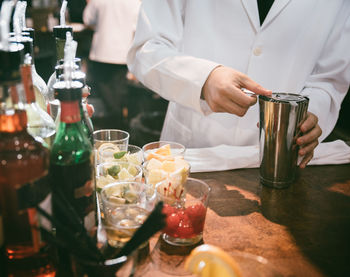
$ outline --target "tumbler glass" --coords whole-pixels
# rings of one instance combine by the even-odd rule
[[[173,187],[171,182],[164,180],[156,185],[156,191],[157,199],[164,202],[164,212],[166,215],[166,219],[167,225],[163,231],[162,238],[168,243],[172,245],[186,246],[193,245],[199,242],[202,238],[203,231],[207,209],[208,201],[211,188],[204,181],[193,178],[188,178],[186,182],[183,186]]]
[[[104,219],[104,225],[108,227],[107,232],[108,241],[111,246],[119,248],[123,246],[133,235],[137,229],[141,226],[155,206],[156,199],[154,189],[152,189],[147,185],[139,182],[131,181],[127,181],[125,182],[118,182],[110,184],[104,187],[101,192],[101,196],[103,207]],[[109,233],[108,230],[112,230]]]
[[[116,129],[103,129],[94,131],[93,135],[94,143],[94,148],[96,152],[96,164],[108,161],[113,160],[116,153],[123,151],[127,151],[129,140],[129,133],[125,131]]]

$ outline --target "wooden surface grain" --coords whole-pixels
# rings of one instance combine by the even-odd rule
[[[202,179],[208,183],[212,188],[202,242],[219,246],[232,255],[246,253],[261,256],[268,260],[273,273],[265,276],[350,276],[350,165],[310,166],[300,172],[298,178],[294,184],[288,188],[281,190],[268,188],[259,184],[259,169],[244,169],[220,172],[201,173],[191,174],[191,177]],[[158,234],[150,240],[150,253],[144,263],[140,263],[140,270],[143,276],[175,276],[186,275],[182,264],[193,247],[175,247],[167,245]]]

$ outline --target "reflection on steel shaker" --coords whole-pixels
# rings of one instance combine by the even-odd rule
[[[260,130],[259,134],[260,148],[260,182],[264,185],[276,188],[283,188],[287,187],[294,181],[297,169],[298,147],[296,143],[296,138],[300,136],[300,125],[306,117],[309,100],[307,97],[296,94],[286,93],[273,93],[270,97],[264,96],[259,96],[260,120]]]

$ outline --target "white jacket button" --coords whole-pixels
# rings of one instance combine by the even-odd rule
[[[256,56],[257,56],[261,55],[262,51],[263,50],[259,47],[257,47],[253,50],[253,54]]]

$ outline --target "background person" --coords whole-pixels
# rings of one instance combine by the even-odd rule
[[[92,95],[89,97],[98,97],[102,99],[105,107],[104,112],[112,117],[115,124],[114,128],[125,128],[122,124],[123,120],[122,111],[124,106],[126,106],[127,88],[127,82],[126,77],[127,73],[126,58],[133,39],[141,0],[89,0],[83,14],[84,24],[92,28],[94,31],[89,57],[87,81],[91,87]]]

